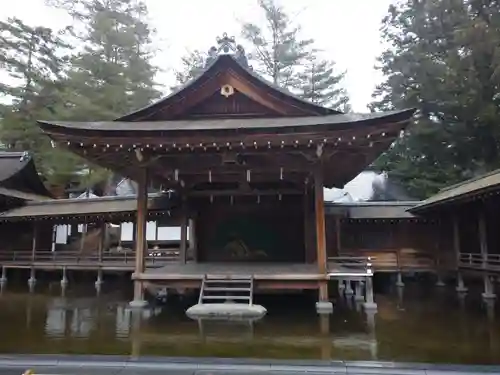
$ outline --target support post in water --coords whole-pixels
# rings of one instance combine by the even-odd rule
[[[484,291],[482,294],[483,299],[488,300],[495,299],[496,295],[494,290],[494,286],[491,279],[490,275],[486,274],[484,276],[483,274],[484,287]]]
[[[67,288],[68,284],[67,271],[66,267],[63,267],[62,270],[62,277],[60,282],[61,286],[61,289],[64,290]]]
[[[101,270],[100,267],[97,272],[97,278],[95,282],[95,286],[97,294],[100,294],[103,282],[102,268]]]
[[[33,292],[36,284],[36,280],[35,269],[33,266],[30,270],[30,277],[28,280],[28,284],[30,292]]]
[[[4,266],[2,266],[2,271],[0,279],[0,291],[3,291],[7,283],[7,268]]]
[[[353,295],[354,293],[352,286],[352,282],[351,279],[346,279],[345,283],[346,283],[345,291],[345,295],[349,297]]]
[[[364,301],[363,288],[363,282],[359,280],[357,281],[355,281],[355,298],[354,296],[355,301],[359,302]]]
[[[368,310],[375,310],[377,309],[377,305],[374,300],[373,285],[373,283],[372,276],[366,276],[365,281],[365,295],[366,299],[364,305],[365,309]]]
[[[401,288],[404,287],[405,283],[404,285],[402,274],[401,271],[398,271],[397,274],[396,286]]]

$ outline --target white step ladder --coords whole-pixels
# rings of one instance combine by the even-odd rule
[[[203,278],[199,297],[198,304],[203,304],[231,302],[252,305],[253,303],[253,293],[254,289],[253,276],[249,275],[240,276],[230,275],[209,275],[205,274]]]

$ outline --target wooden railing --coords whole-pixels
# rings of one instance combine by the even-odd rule
[[[487,254],[483,259],[483,255],[478,253],[459,253],[459,267],[479,269],[496,270],[500,270],[500,254]]]
[[[110,264],[117,265],[128,265],[133,266],[135,259],[135,254],[132,252],[105,252],[100,255],[96,253],[92,253],[60,251],[37,251],[34,255],[30,252],[26,251],[18,251],[4,252],[0,251],[0,264],[29,265],[37,263],[44,263],[58,265],[82,264],[91,265],[91,264],[102,265]],[[146,265],[151,265],[174,261],[179,259],[179,253],[175,251],[161,252],[155,250],[150,252],[145,258]]]
[[[371,257],[347,256],[340,256],[338,257],[328,257],[328,268],[329,272],[334,273],[338,272],[339,273],[348,272],[353,273],[366,274],[371,275],[373,272],[373,265]]]
[[[355,250],[347,250],[341,255],[351,257],[355,257],[361,254],[371,258],[372,267],[375,271],[418,270],[436,269],[436,261],[432,255],[424,252],[415,251],[410,249],[392,250],[378,250],[357,249]]]

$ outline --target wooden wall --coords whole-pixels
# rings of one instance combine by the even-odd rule
[[[452,239],[452,227],[449,222],[425,221],[412,219],[392,220],[357,220],[341,219],[340,224],[340,240],[336,222],[335,216],[327,216],[327,249],[329,257],[346,255],[357,256],[370,256],[375,258],[374,264],[376,268],[386,269],[397,268],[413,268],[417,269],[430,268],[435,268],[437,264],[451,268],[455,260]]]
[[[10,222],[6,223],[0,223],[0,251],[23,251],[30,252],[32,251],[33,237],[34,232],[33,229],[33,222]],[[38,223],[37,238],[37,250],[42,251],[50,251],[52,242],[52,225],[45,223]]]

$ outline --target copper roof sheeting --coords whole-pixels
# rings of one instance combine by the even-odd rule
[[[118,132],[174,132],[227,130],[242,131],[247,130],[278,129],[282,131],[288,131],[294,128],[312,127],[316,128],[327,127],[333,124],[337,130],[347,129],[352,126],[367,126],[379,124],[408,121],[414,113],[414,109],[405,109],[407,110],[377,113],[358,114],[354,113],[319,116],[268,118],[228,119],[178,120],[160,121],[145,121],[131,122],[117,121],[83,122],[43,121],[39,121],[41,128],[57,132],[58,127],[63,134],[69,131],[77,131]]]
[[[411,201],[405,202],[360,202],[350,203],[327,203],[325,210],[327,214],[334,214],[341,215],[346,218],[353,219],[415,219],[416,217],[411,213],[407,211],[421,202],[417,201]]]
[[[448,187],[443,189],[436,194],[423,201],[416,206],[410,209],[410,211],[417,212],[423,211],[428,209],[464,199],[471,196],[475,196],[484,193],[500,189],[500,170],[496,170],[489,173]]]
[[[45,201],[29,202],[24,206],[12,209],[8,211],[0,213],[0,221],[10,221],[27,219],[46,218],[58,218],[82,216],[80,217],[120,214],[135,214],[137,207],[137,199],[135,196],[121,197],[112,196],[114,197],[106,197],[83,199],[53,199]],[[155,194],[148,197],[148,210],[153,211],[157,211],[162,210],[166,211],[173,207],[168,195]]]

